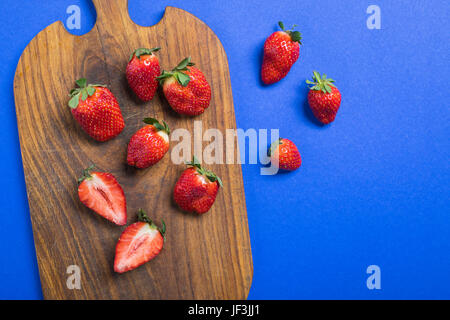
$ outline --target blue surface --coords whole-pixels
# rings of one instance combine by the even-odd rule
[[[140,25],[154,25],[162,16],[166,5],[180,7],[192,13],[208,24],[221,40],[228,55],[238,127],[244,128],[280,128],[280,135],[295,141],[302,155],[303,163],[299,171],[273,176],[260,176],[260,165],[243,165],[244,178],[254,265],[254,277],[249,299],[355,298],[359,299],[450,298],[450,227],[449,150],[450,122],[448,82],[450,78],[448,37],[450,9],[448,1],[322,0],[252,2],[248,1],[157,1],[129,0],[130,17]],[[56,20],[67,21],[66,8],[71,4],[80,5],[82,14],[82,29],[75,34],[84,34],[93,27],[96,15],[91,1],[64,0],[60,1],[2,1],[0,5],[0,40],[4,47],[0,52],[0,95],[2,183],[0,187],[0,298],[42,299],[20,153],[13,96],[13,76],[21,52],[37,33]],[[262,44],[281,18],[287,25],[298,24],[304,38],[299,60],[285,79],[269,87],[262,87],[259,78]],[[307,89],[304,82],[314,68],[334,78],[343,95],[343,101],[335,123],[328,126],[318,125],[305,103]],[[366,268],[373,263],[381,267],[381,290],[368,290],[366,286]],[[366,9],[372,3],[381,7],[382,30],[368,30]]]

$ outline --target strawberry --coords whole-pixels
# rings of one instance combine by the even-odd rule
[[[297,60],[299,56],[299,50],[301,43],[301,34],[299,31],[285,30],[284,24],[280,20],[279,25],[282,30],[272,33],[266,40],[264,44],[264,49],[263,62],[261,72],[262,81],[266,84],[272,84],[279,81],[287,75],[293,65]]]
[[[201,71],[194,66],[189,56],[182,61],[171,71],[163,71],[161,75],[158,78],[163,88],[163,92],[169,104],[177,113],[192,116],[202,114],[209,105],[211,98],[211,89],[205,77]]]
[[[161,49],[159,48],[154,48],[150,49],[144,48],[138,48],[130,56],[126,69],[126,77],[130,87],[141,100],[146,101],[150,101],[154,96],[158,86],[158,82],[156,78],[160,75],[160,67],[158,57],[153,53]]]
[[[272,164],[278,164],[278,168],[283,170],[292,171],[298,169],[301,165],[302,160],[299,152],[295,144],[291,140],[281,138],[273,142],[268,152],[268,155],[271,159]]]
[[[86,133],[98,141],[105,141],[114,138],[123,130],[125,125],[119,105],[115,97],[105,85],[93,84],[87,85],[86,78],[82,78],[76,81],[78,87],[71,90],[69,95],[71,98],[68,104],[74,117]]]
[[[142,209],[139,209],[138,216],[138,222],[132,224],[125,229],[121,235],[116,246],[116,251],[114,263],[114,271],[118,273],[122,273],[136,268],[152,259],[159,254],[163,247],[165,237],[166,227],[164,221],[162,221],[162,229],[158,228]]]
[[[169,148],[169,138],[170,130],[166,122],[162,121],[164,124],[160,124],[155,118],[146,118],[142,121],[148,125],[140,129],[132,136],[128,145],[127,162],[130,166],[134,166],[138,168],[146,168],[158,162],[165,154]]]
[[[313,71],[313,81],[306,80],[306,84],[312,85],[308,93],[308,102],[315,117],[323,124],[328,124],[334,121],[341,102],[341,94],[334,84],[334,80],[327,78],[325,74],[322,77],[317,71]]]
[[[93,165],[86,169],[85,169],[82,177],[78,179],[79,184],[78,189],[79,200],[86,206],[105,218],[118,225],[122,225],[126,224],[127,218],[126,201],[123,189],[112,174],[104,172],[93,172],[94,167]]]
[[[206,213],[210,209],[214,202],[220,185],[223,186],[221,179],[212,172],[202,168],[195,155],[192,162],[186,163],[191,166],[182,173],[175,186],[174,191],[174,200],[179,206],[182,209],[189,212],[195,212],[198,214]]]

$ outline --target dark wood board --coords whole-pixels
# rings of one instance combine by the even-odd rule
[[[224,183],[210,212],[202,216],[182,213],[172,201],[173,186],[186,165],[171,162],[170,152],[156,165],[143,171],[126,167],[126,146],[132,134],[143,125],[142,118],[150,116],[165,120],[172,129],[183,128],[193,132],[194,120],[201,121],[203,129],[218,128],[225,135],[225,129],[235,129],[236,125],[227,59],[223,47],[215,34],[200,20],[183,10],[167,6],[163,19],[152,27],[139,27],[128,17],[127,0],[93,0],[97,13],[97,22],[93,29],[83,36],[74,36],[67,32],[61,22],[54,23],[39,33],[25,49],[18,64],[14,81],[14,91],[18,126],[29,204],[43,293],[46,299],[243,299],[247,297],[252,280],[253,270],[242,176],[240,164],[213,164],[205,166],[218,173]],[[124,274],[115,274],[112,267],[116,242],[124,227],[116,226],[92,212],[79,202],[77,192],[77,180],[83,169],[94,162],[99,169],[113,173],[123,187],[127,198],[128,224],[135,222],[137,209],[142,207],[157,221],[164,219],[167,225],[167,241],[160,255],[145,265]],[[203,115],[193,118],[179,116],[172,111],[160,93],[149,103],[140,103],[127,86],[124,72],[129,55],[136,47],[162,47],[158,54],[162,68],[170,69],[188,55],[204,73],[212,88],[212,103]],[[92,83],[105,83],[117,97],[127,126],[119,136],[107,142],[96,142],[85,134],[73,118],[67,105],[69,91],[74,85],[74,80],[85,76]],[[68,289],[66,269],[71,265],[79,265],[81,272],[81,289]],[[237,142],[234,151],[238,153]]]

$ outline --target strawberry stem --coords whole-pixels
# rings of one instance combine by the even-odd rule
[[[163,70],[162,74],[159,76],[155,78],[161,82],[159,83],[163,84],[164,80],[170,77],[175,77],[175,78],[178,82],[178,83],[184,87],[186,87],[190,81],[190,77],[183,71],[189,71],[188,67],[191,66],[195,65],[195,64],[191,62],[191,57],[189,56],[181,61],[175,68],[170,71],[167,71]]]
[[[94,94],[96,90],[95,87],[106,87],[106,85],[96,84],[91,84],[87,85],[87,81],[86,78],[81,78],[75,81],[78,87],[71,90],[69,94],[70,99],[68,103],[69,107],[73,109],[77,108],[79,102],[80,96],[82,100],[83,101],[87,100],[86,99]]]
[[[80,183],[86,179],[91,179],[92,177],[91,172],[95,167],[94,163],[87,168],[83,170],[83,175],[79,178],[78,179],[78,183]]]
[[[145,55],[152,55],[154,51],[155,52],[159,51],[162,48],[158,47],[154,47],[156,48],[147,49],[149,48],[139,48],[137,49],[130,55],[129,60],[130,61],[132,60],[133,56],[136,56],[136,58],[140,59],[140,56]]]
[[[148,223],[152,228],[156,229],[160,232],[163,237],[164,241],[166,240],[165,234],[166,232],[166,225],[164,221],[165,220],[161,220],[162,226],[162,228],[159,228],[147,215],[145,211],[141,208],[138,211],[138,221]]]
[[[157,119],[153,118],[145,118],[144,117],[143,122],[147,124],[152,125],[159,131],[165,131],[169,136],[170,134],[170,129],[166,122],[163,119],[162,122],[163,124],[160,123]]]
[[[294,24],[292,27],[292,29],[288,30],[286,30],[284,25],[283,22],[279,21],[278,24],[280,28],[290,36],[292,41],[295,42],[299,42],[297,43],[302,44],[301,40],[302,38],[302,36],[300,32],[298,31],[294,31],[294,28],[298,25]]]
[[[223,186],[223,184],[221,179],[214,173],[202,167],[198,159],[197,159],[194,154],[193,159],[191,162],[186,162],[186,164],[191,166],[195,167],[197,172],[202,175],[206,177],[212,182],[213,182],[217,181],[222,188]]]
[[[335,80],[331,79],[332,78],[327,78],[326,73],[321,76],[319,72],[313,70],[313,74],[312,81],[306,79],[306,83],[311,86],[310,87],[311,90],[321,91],[325,93],[331,93],[332,91],[331,87],[336,87],[334,84]]]

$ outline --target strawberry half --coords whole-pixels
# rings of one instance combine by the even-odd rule
[[[159,121],[153,118],[146,118],[142,121],[148,125],[140,129],[132,136],[128,145],[127,160],[128,165],[137,167],[138,168],[146,168],[160,161],[169,149],[169,138],[170,130],[166,122],[162,121],[163,125]]]
[[[271,158],[271,162],[276,166],[278,162],[278,168],[283,170],[292,171],[298,169],[301,165],[302,160],[299,152],[295,144],[291,140],[281,138],[273,142],[268,152],[268,156]]]
[[[154,96],[158,86],[158,82],[156,78],[160,75],[160,67],[158,57],[153,54],[161,49],[157,47],[152,49],[142,48],[136,49],[131,55],[126,68],[126,77],[130,87],[138,97],[140,99],[144,101],[150,101]]]
[[[158,228],[141,208],[138,213],[138,222],[134,223],[126,228],[121,235],[116,246],[116,251],[114,263],[114,271],[118,273],[122,273],[136,268],[152,259],[159,254],[163,247],[165,237],[166,227],[164,221],[162,221],[162,229]]]
[[[124,129],[125,125],[121,110],[115,97],[105,85],[95,84],[87,84],[86,78],[82,78],[76,81],[78,88],[72,89],[69,95],[71,98],[68,103],[74,117],[86,133],[98,141],[105,141],[114,138]]]
[[[194,155],[192,162],[187,162],[188,165],[192,166],[183,172],[177,182],[174,189],[174,201],[178,204],[180,208],[186,211],[201,214],[205,213],[210,209],[214,202],[218,192],[219,186],[223,186],[221,179],[212,172],[207,170],[202,167],[196,157]]]
[[[189,56],[182,61],[171,71],[163,71],[161,75],[158,78],[163,88],[163,92],[169,104],[177,113],[192,116],[202,114],[209,106],[211,98],[211,89],[203,73],[198,69],[194,67]]]
[[[321,75],[317,71],[313,71],[313,77],[312,81],[306,80],[307,84],[311,85],[307,99],[314,116],[323,124],[328,124],[334,121],[341,103],[341,93],[334,84],[334,79],[327,78],[326,74]]]
[[[299,56],[299,52],[301,41],[301,34],[299,31],[285,30],[284,24],[280,20],[279,25],[282,30],[272,33],[266,40],[264,44],[263,65],[262,63],[261,75],[262,81],[266,84],[272,84],[279,81],[287,75],[293,65],[297,60]]]
[[[93,165],[83,171],[83,176],[78,179],[79,184],[78,189],[79,200],[86,206],[105,218],[118,225],[125,225],[127,220],[126,199],[122,188],[113,175],[105,172],[93,172],[94,166]]]

